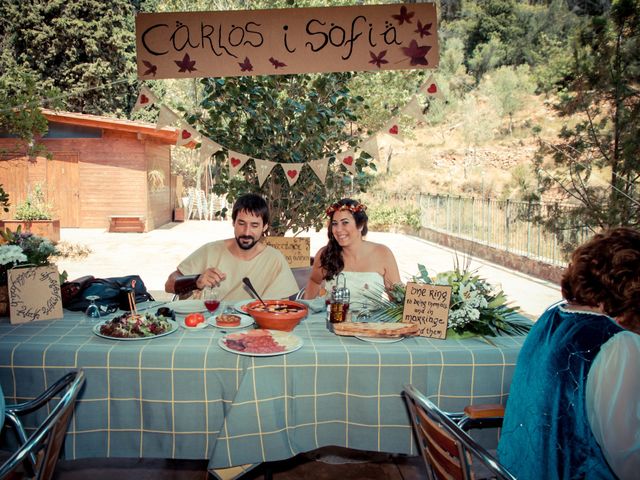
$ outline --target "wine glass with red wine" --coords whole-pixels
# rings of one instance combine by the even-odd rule
[[[205,306],[210,313],[212,313],[217,310],[220,304],[220,293],[219,288],[214,286],[215,287],[206,287],[203,289],[202,296]]]

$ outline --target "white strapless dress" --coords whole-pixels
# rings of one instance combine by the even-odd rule
[[[346,281],[346,286],[350,292],[350,310],[361,310],[363,306],[372,303],[366,299],[375,296],[382,296],[385,291],[384,284],[384,280],[383,276],[376,272],[361,272],[343,271]],[[325,287],[329,293],[336,284],[337,277],[335,277],[331,280],[326,282]],[[341,276],[337,286],[343,287],[343,280]]]

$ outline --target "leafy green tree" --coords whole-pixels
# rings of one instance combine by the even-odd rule
[[[485,94],[493,105],[497,112],[502,117],[507,116],[509,120],[509,132],[511,135],[513,128],[513,118],[514,114],[525,106],[527,97],[533,93],[535,89],[535,85],[530,75],[530,70],[527,64],[515,68],[508,66],[502,66],[484,77],[480,85],[479,90],[481,94]]]
[[[638,86],[640,79],[640,6],[636,0],[614,0],[610,12],[604,16],[593,17],[577,36],[572,68],[573,80],[571,92],[567,93],[559,107],[564,114],[580,112],[584,118],[573,127],[565,126],[557,143],[542,143],[537,160],[541,184],[540,195],[552,191],[576,205],[570,214],[554,212],[544,220],[547,227],[561,235],[565,245],[570,248],[575,243],[577,233],[585,227],[593,231],[616,226],[640,226],[640,101]],[[551,154],[556,163],[556,171],[547,168],[543,162]]]
[[[60,0],[26,2],[21,0],[5,0],[0,3],[0,34],[3,48],[0,54],[0,75],[4,77],[17,70],[29,71],[35,78],[43,100],[45,91],[54,87],[64,92],[65,106],[72,111],[97,114],[117,114],[125,116],[135,101],[136,91],[134,54],[135,49],[133,4],[126,0],[113,0],[109,2],[98,0],[75,0],[71,2]]]
[[[217,194],[227,193],[230,201],[249,191],[262,193],[268,201],[272,214],[270,234],[282,234],[290,229],[296,232],[313,227],[317,229],[323,227],[326,204],[346,195],[354,195],[365,190],[369,181],[366,171],[375,167],[368,154],[361,152],[354,158],[358,174],[351,178],[344,165],[337,165],[334,155],[356,145],[358,139],[354,124],[357,120],[353,109],[363,100],[351,94],[348,87],[349,73],[336,74],[239,77],[222,79],[204,79],[205,93],[201,106],[204,113],[187,115],[187,120],[201,130],[203,134],[230,149],[257,159],[276,161],[283,164],[307,162],[329,157],[329,166],[325,184],[321,183],[310,168],[303,168],[296,183],[290,188],[283,169],[276,165],[263,185],[259,186],[254,161],[248,161],[240,171],[241,175],[229,178],[227,150],[215,155],[213,192]]]

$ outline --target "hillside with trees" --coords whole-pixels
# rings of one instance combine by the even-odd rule
[[[547,200],[574,205],[570,212],[537,219],[572,243],[572,232],[583,226],[594,229],[617,225],[638,226],[640,213],[639,91],[640,76],[639,7],[637,0],[554,0],[547,1],[483,0],[462,2],[439,0],[440,66],[434,71],[389,71],[377,73],[327,74],[275,78],[240,77],[227,81],[203,80],[162,80],[146,82],[167,104],[180,111],[199,131],[228,142],[230,148],[287,162],[299,161],[309,155],[332,154],[341,145],[354,144],[396,116],[432,72],[443,96],[422,98],[423,119],[398,118],[407,134],[403,145],[382,144],[376,162],[362,155],[354,182],[346,171],[334,170],[328,186],[311,191],[317,199],[369,191],[442,193],[536,201]],[[135,77],[134,12],[142,11],[220,10],[348,5],[355,2],[331,0],[225,0],[117,0],[106,5],[94,0],[35,2],[6,1],[0,6],[0,36],[3,48],[0,57],[0,127],[24,138],[25,148],[37,150],[37,138],[45,130],[37,106],[55,106],[74,111],[155,121],[156,109],[130,114],[139,85]],[[217,155],[214,168],[203,169],[194,153],[176,148],[176,172],[183,175],[187,185],[210,185],[202,177],[211,176],[214,191],[236,193],[257,188],[251,165],[242,168],[242,177],[227,179],[221,167],[225,159]],[[298,120],[305,123],[315,118],[315,126],[287,121],[270,110],[288,107],[278,88],[300,88],[295,107]],[[264,193],[296,199],[312,184],[303,182],[297,194],[275,178]],[[283,214],[280,225],[318,225],[320,210],[292,219]],[[334,91],[335,99],[318,106],[310,93],[321,84]],[[282,132],[295,130],[307,138],[301,151],[290,151],[292,143]],[[272,140],[263,152],[254,150],[258,131]],[[250,87],[262,92],[248,104],[240,93]],[[332,131],[319,120],[319,107],[333,120]],[[212,101],[212,94],[226,98],[224,104]],[[220,127],[233,124],[234,135]]]

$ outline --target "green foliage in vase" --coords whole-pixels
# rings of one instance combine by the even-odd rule
[[[418,274],[411,280],[418,283],[451,286],[451,296],[447,337],[476,335],[481,336],[516,335],[524,334],[530,330],[532,323],[512,317],[518,308],[514,306],[510,306],[502,289],[495,287],[465,266],[461,267],[457,261],[453,269],[431,277],[424,265],[418,264]],[[376,292],[368,296],[370,302],[373,320],[401,321],[406,291],[406,285],[396,284],[386,292],[386,297]]]
[[[249,161],[240,169],[240,175],[229,177],[227,150],[216,153],[212,175],[214,194],[228,194],[230,203],[240,195],[251,191],[263,194],[269,204],[272,217],[269,233],[282,235],[291,228],[294,233],[312,227],[319,229],[324,225],[326,204],[345,196],[355,195],[365,190],[370,180],[369,171],[376,168],[367,152],[358,152],[353,158],[357,174],[351,177],[344,165],[339,165],[335,158],[336,154],[354,147],[359,141],[359,132],[355,126],[357,121],[354,109],[363,99],[351,95],[348,86],[351,73],[334,74],[261,76],[203,80],[205,95],[201,105],[204,113],[187,115],[187,120],[201,130],[203,134],[230,149],[257,159],[279,162],[284,168],[276,167],[260,187],[254,161]],[[302,169],[296,183],[290,187],[285,173],[286,163],[303,163],[324,158],[329,159],[326,181],[322,184],[308,165]]]

